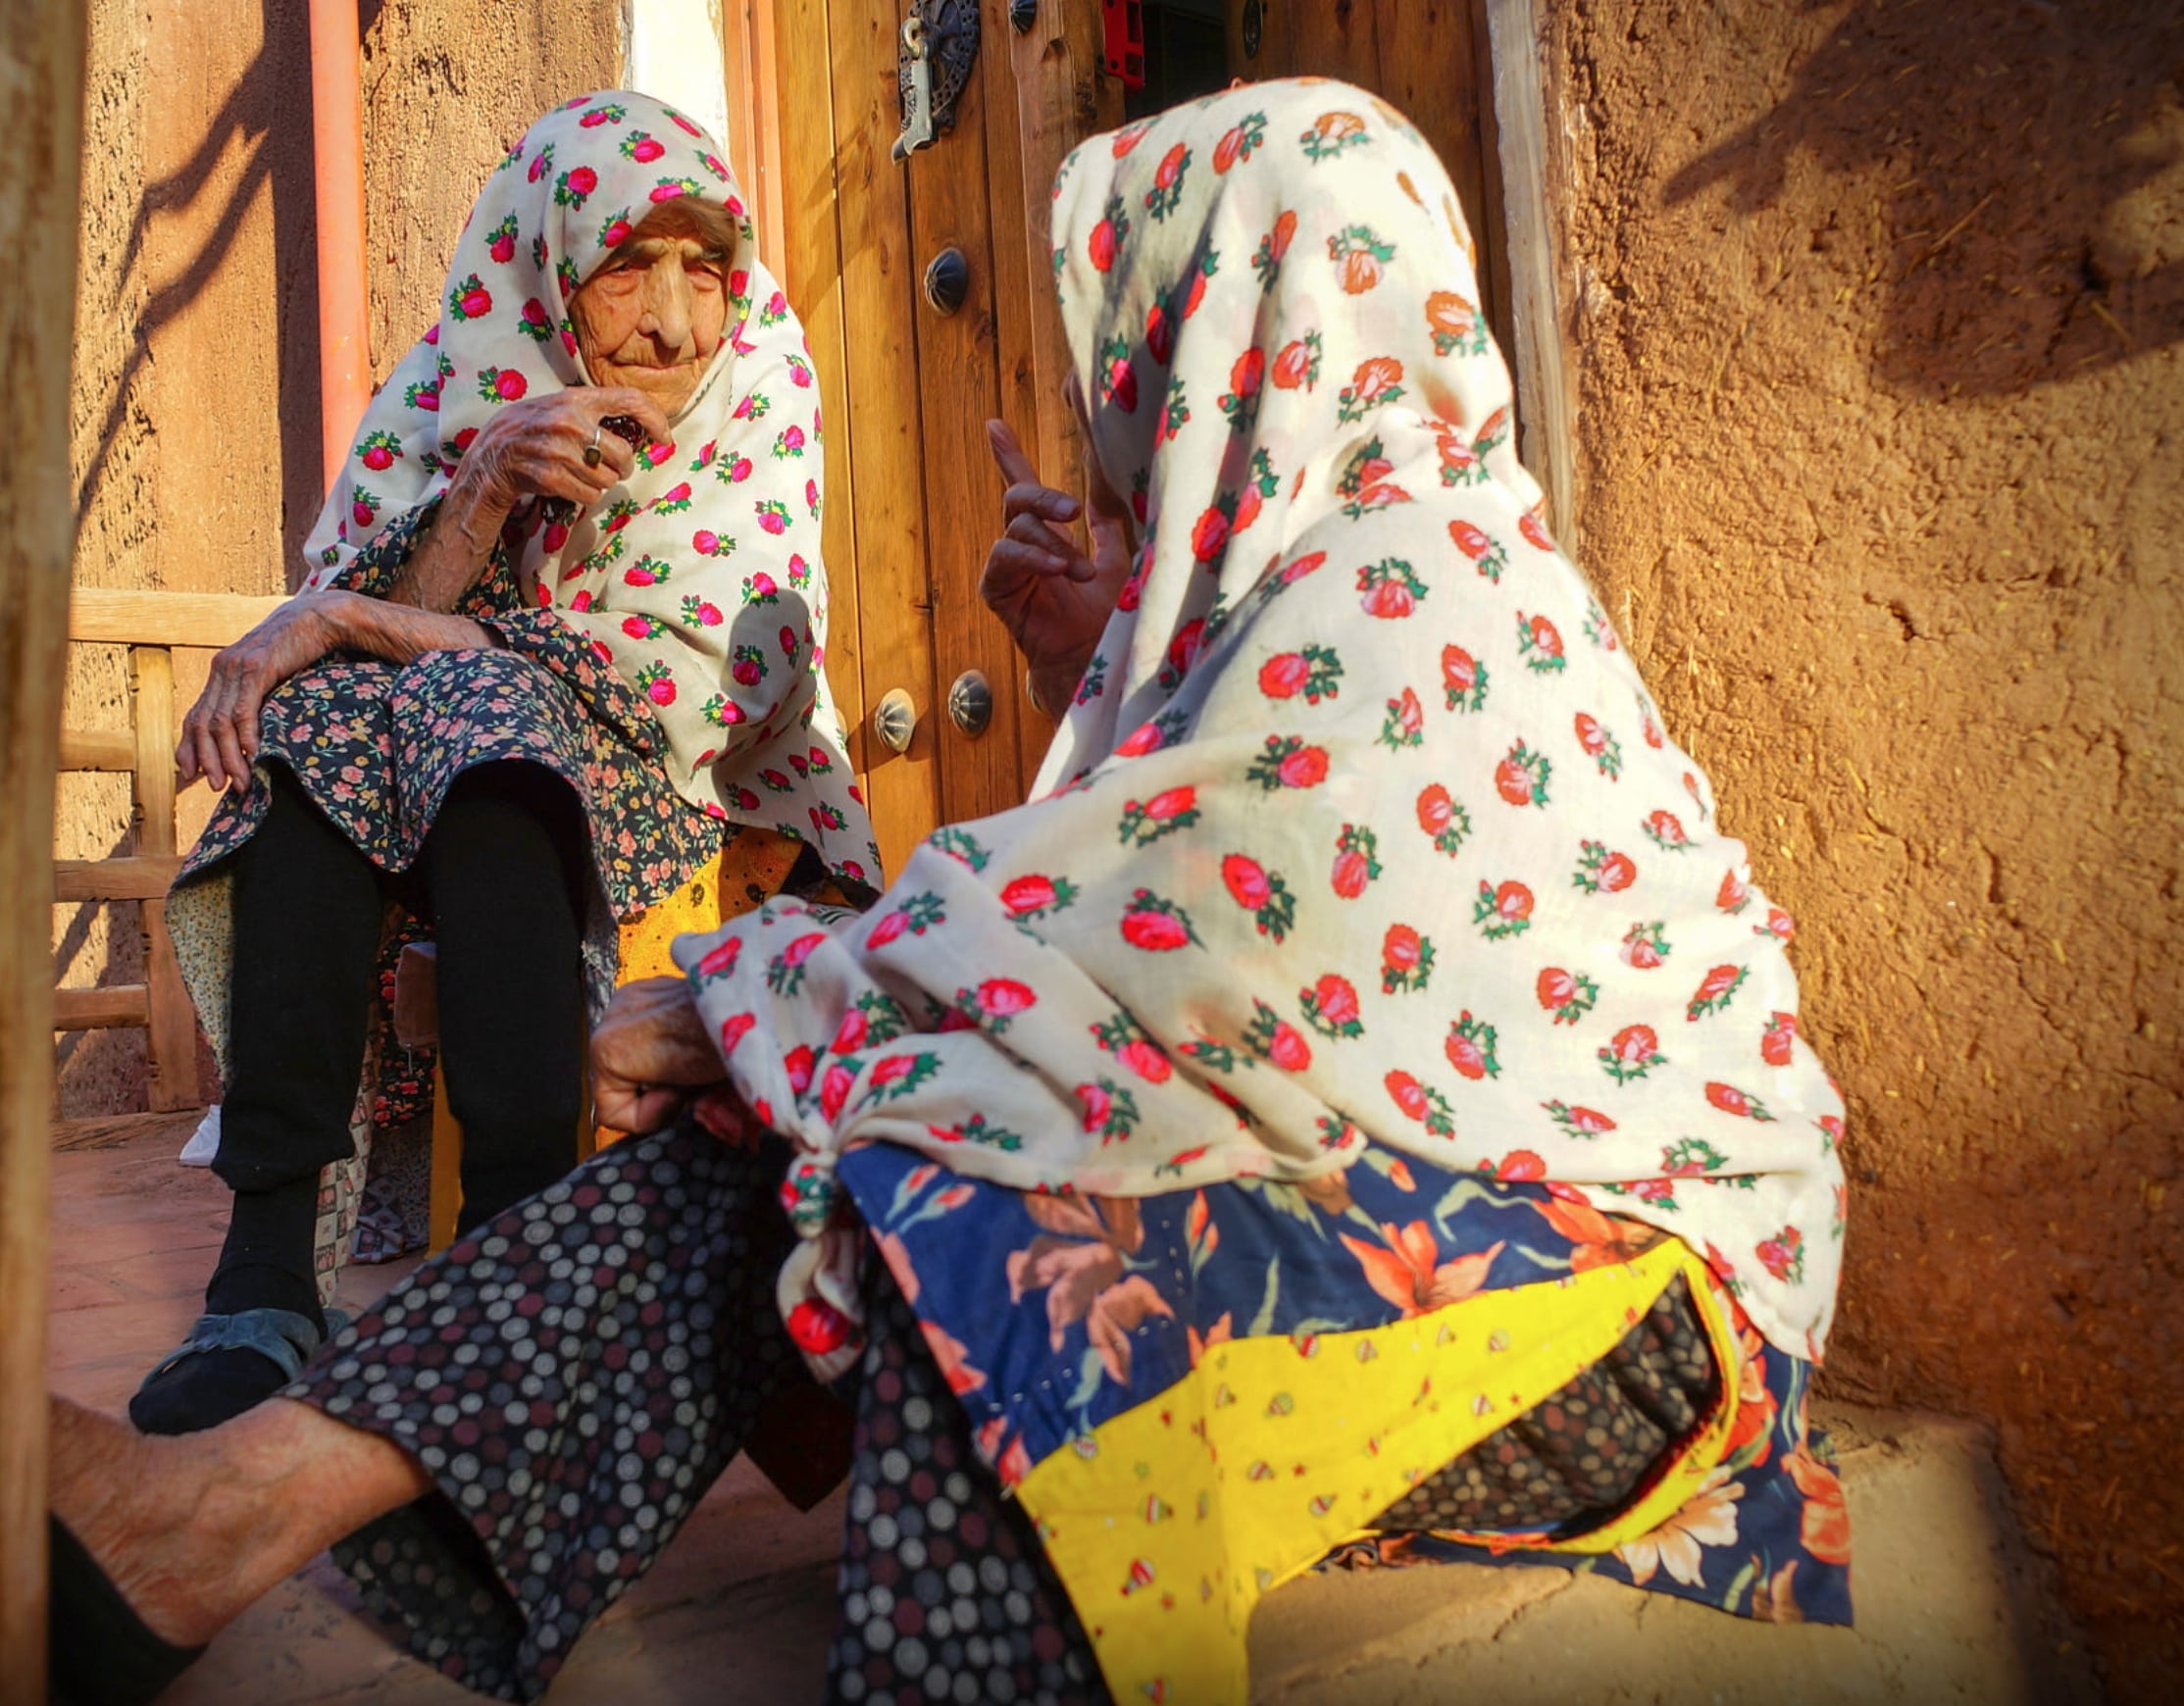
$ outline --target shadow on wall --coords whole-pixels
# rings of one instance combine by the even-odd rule
[[[1713,147],[1668,181],[1670,206],[1725,183],[1740,213],[1773,206],[1802,156],[1836,174],[1873,169],[1872,200],[1863,212],[1846,201],[1810,238],[1815,253],[1854,238],[1845,226],[1870,220],[1891,259],[1865,279],[1885,300],[1871,365],[1878,381],[1913,392],[2005,395],[2098,369],[2184,338],[2184,9],[2171,0],[1852,0],[1825,42],[1797,66],[1791,90],[1762,118]],[[1800,0],[1807,12],[1835,11],[1842,0]]]
[[[275,500],[267,476],[278,474],[284,572],[293,582],[299,572],[301,546],[321,503],[315,200],[307,10],[289,0],[262,0],[262,48],[219,109],[208,118],[202,140],[187,162],[145,187],[118,272],[123,279],[144,264],[154,220],[187,218],[237,144],[251,152],[218,214],[189,223],[206,233],[198,249],[152,287],[136,319],[134,340],[76,496],[78,527],[97,497],[115,442],[128,431],[137,378],[152,357],[152,341],[162,328],[183,316],[226,263],[251,203],[270,186],[277,284],[270,325],[279,352],[279,394],[268,400],[268,432],[218,457],[196,450],[226,477],[267,485],[265,501]],[[178,422],[177,449],[192,455],[193,436]]]

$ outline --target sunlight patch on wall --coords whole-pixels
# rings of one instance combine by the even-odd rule
[[[626,86],[675,105],[724,142],[729,133],[720,0],[626,0]]]

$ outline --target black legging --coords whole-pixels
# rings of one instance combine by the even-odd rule
[[[349,1127],[359,1083],[385,905],[395,892],[430,915],[434,932],[441,1061],[452,1110],[463,1129],[461,1224],[466,1230],[564,1176],[576,1163],[584,1028],[581,952],[585,828],[575,794],[546,769],[505,761],[470,770],[448,790],[410,878],[383,874],[315,806],[284,767],[271,766],[273,803],[262,826],[235,857],[229,1066],[216,1172],[238,1195],[221,1274],[234,1274],[243,1293],[215,1308],[279,1304],[295,1294],[272,1276],[308,1277],[318,1171],[354,1153]]]

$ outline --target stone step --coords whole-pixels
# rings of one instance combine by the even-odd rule
[[[2016,1528],[1984,1431],[1955,1419],[1820,1404],[1815,1410],[1839,1445],[1853,1530],[1854,1629],[1763,1625],[1601,1578],[1549,1570],[1425,1567],[1311,1576],[1285,1586],[1263,1604],[1252,1627],[1253,1700],[1268,1706],[1437,1706],[1441,1702],[1494,1701],[1494,1706],[1613,1706],[1703,1702],[1711,1706],[2095,1706],[2102,1696],[2087,1658]]]
[[[1856,1630],[1760,1625],[1600,1579],[1555,1571],[1439,1567],[1315,1575],[1284,1587],[1264,1604],[1252,1630],[1253,1700],[1267,1706],[1420,1706],[1487,1700],[1498,1706],[1616,1706],[1705,1701],[1710,1706],[2096,1706],[2101,1696],[2086,1657],[2015,1530],[1983,1431],[1962,1421],[1822,1405],[1842,1452],[1855,1548]],[[843,1516],[838,1495],[806,1516],[790,1512],[746,1466],[735,1467],[649,1576],[586,1636],[547,1698],[552,1706],[736,1706],[819,1699],[833,1616],[832,1566]],[[344,1581],[322,1563],[256,1606],[167,1697],[169,1706],[459,1706],[476,1698],[392,1650],[354,1610]]]

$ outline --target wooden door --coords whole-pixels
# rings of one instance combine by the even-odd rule
[[[1570,285],[1549,202],[1572,169],[1549,113],[1565,110],[1544,47],[1546,0],[1148,0],[1147,14],[1163,4],[1194,12],[1215,3],[1226,9],[1228,73],[1247,79],[1321,75],[1352,81],[1382,96],[1418,125],[1449,172],[1474,240],[1481,308],[1513,376],[1518,453],[1546,492],[1549,523],[1564,545],[1577,549],[1582,537],[1575,462],[1575,369],[1564,340],[1571,314]],[[1197,91],[1161,90],[1162,101]]]
[[[828,668],[890,872],[940,823],[986,816],[1022,800],[1052,729],[1023,699],[1020,666],[1005,632],[977,600],[978,572],[1000,521],[1000,483],[986,443],[985,421],[1005,419],[1059,482],[1072,483],[1074,437],[1061,418],[1059,333],[1049,305],[1034,301],[1033,256],[1045,254],[1043,184],[1064,151],[1098,123],[1101,105],[1090,51],[1097,9],[1079,0],[1044,0],[1033,32],[1010,29],[1007,0],[983,0],[981,51],[948,133],[904,163],[889,158],[900,125],[896,57],[905,0],[740,0],[727,18],[734,150],[761,227],[761,246],[807,327],[821,382],[827,460],[826,555],[833,594]],[[968,263],[969,294],[952,314],[930,305],[922,283],[933,259],[951,247]],[[895,687],[910,695],[917,721],[908,750],[891,752],[874,732],[872,709]],[[984,730],[967,734],[948,718],[950,689],[973,671],[985,677],[993,709]]]
[[[828,666],[890,873],[939,825],[991,814],[1023,799],[1052,730],[1024,699],[1020,667],[1004,631],[977,600],[978,572],[1000,520],[1001,483],[985,443],[986,419],[1007,420],[1054,484],[1078,484],[1077,432],[1059,394],[1066,357],[1047,274],[1046,189],[1059,160],[1083,135],[1245,76],[1339,75],[1384,95],[1418,124],[1448,164],[1480,246],[1484,309],[1507,348],[1506,282],[1487,69],[1487,0],[1170,0],[1146,5],[1146,86],[1132,93],[1102,66],[1103,0],[1040,0],[1029,31],[1011,29],[1008,0],[982,0],[982,46],[949,133],[901,164],[889,157],[901,122],[895,64],[907,0],[733,0],[726,18],[733,152],[761,227],[761,245],[807,327],[822,384],[829,485],[824,543],[834,598]],[[951,246],[969,263],[969,296],[952,315],[928,304],[921,283],[933,258]],[[976,736],[957,729],[946,712],[951,685],[971,671],[985,676],[992,697],[991,723]],[[899,755],[877,739],[870,713],[890,688],[908,692],[917,712],[915,737]]]

